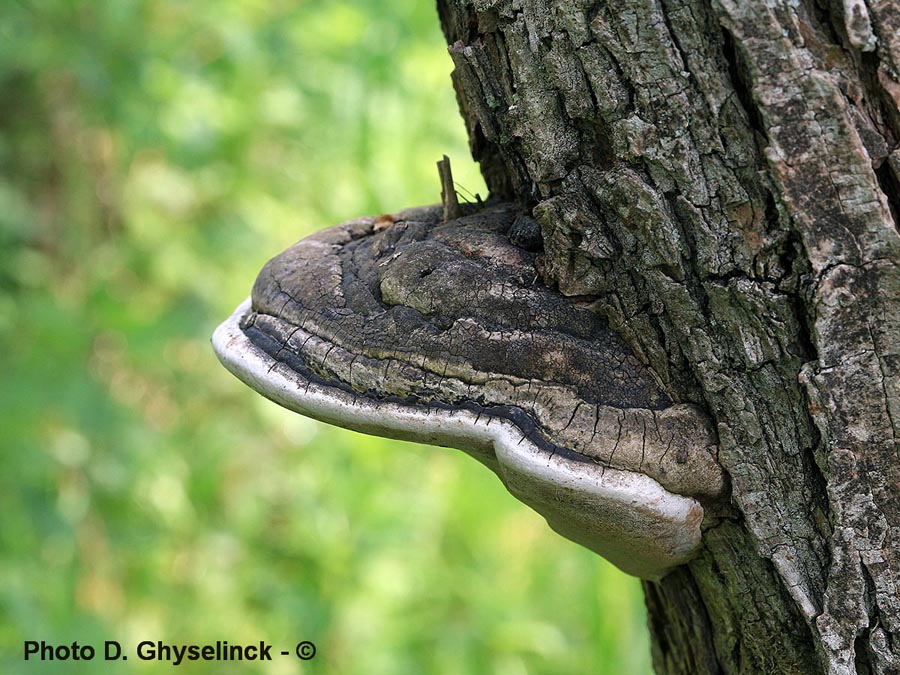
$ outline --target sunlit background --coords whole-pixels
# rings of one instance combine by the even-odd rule
[[[482,179],[471,162],[449,77],[451,66],[433,5],[420,0],[347,2],[287,0],[3,0],[0,4],[0,631],[2,673],[149,673],[170,667],[138,662],[41,665],[21,661],[24,639],[101,644],[106,638],[121,641],[130,651],[140,640],[270,642],[288,647],[303,639],[315,641],[319,655],[308,663],[281,657],[269,664],[190,663],[190,673],[489,674],[648,674],[649,656],[639,584],[588,552],[555,536],[537,515],[513,500],[493,475],[459,452],[374,439],[317,424],[269,403],[232,378],[216,361],[207,341],[213,329],[246,296],[264,260],[314,229],[367,213],[375,214],[439,200],[436,160],[448,153],[461,187],[485,195]]]

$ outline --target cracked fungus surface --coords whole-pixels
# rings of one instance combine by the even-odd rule
[[[709,486],[691,484],[689,467],[696,428],[684,411],[676,411],[653,377],[603,319],[544,285],[535,267],[536,255],[512,244],[507,234],[518,213],[512,206],[501,203],[442,224],[439,207],[408,210],[392,216],[351,220],[304,239],[267,263],[253,287],[251,312],[242,320],[242,329],[254,344],[307,379],[372,399],[446,410],[473,409],[488,423],[493,416],[509,419],[533,442],[552,451],[570,452],[605,465],[645,472],[680,494],[703,494]]]

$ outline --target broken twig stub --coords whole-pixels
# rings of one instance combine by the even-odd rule
[[[452,173],[449,156],[445,155],[437,164],[441,185],[441,196],[443,207],[443,222],[447,222],[459,218],[462,214],[455,188]]]

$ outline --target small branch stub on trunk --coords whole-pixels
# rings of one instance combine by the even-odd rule
[[[443,207],[443,222],[454,220],[462,215],[461,209],[456,192],[451,167],[450,160],[447,155],[443,155],[443,159],[437,162],[437,166],[441,184],[441,196]]]

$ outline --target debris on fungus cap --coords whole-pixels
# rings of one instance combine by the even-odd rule
[[[653,580],[691,559],[701,549],[702,502],[720,498],[727,485],[716,459],[715,435],[706,416],[695,406],[671,403],[653,376],[600,317],[545,286],[534,269],[540,239],[532,231],[523,246],[523,216],[510,204],[494,204],[443,222],[441,206],[349,221],[308,237],[270,261],[260,273],[250,297],[215,332],[212,343],[223,364],[250,387],[287,408],[322,421],[366,433],[462,449],[496,472],[511,493],[543,515],[557,532],[601,554],[628,573]]]

